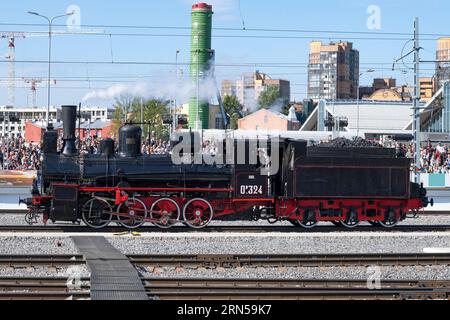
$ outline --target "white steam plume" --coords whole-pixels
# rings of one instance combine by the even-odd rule
[[[156,99],[169,100],[175,98],[179,104],[186,103],[188,102],[190,98],[197,96],[197,81],[188,79],[177,81],[173,79],[165,79],[154,82],[138,82],[131,84],[117,84],[105,89],[95,90],[90,92],[84,96],[82,101],[85,102],[92,100],[111,100],[119,97],[123,95],[130,95],[136,97],[147,99]],[[215,101],[217,92],[215,79],[211,72],[204,78],[199,78],[198,92],[200,100],[210,102]]]

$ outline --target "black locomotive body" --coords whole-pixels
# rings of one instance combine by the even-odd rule
[[[27,201],[31,215],[44,214],[44,220],[77,222],[82,220],[91,227],[100,229],[115,221],[127,228],[138,228],[148,221],[162,228],[168,228],[180,222],[193,228],[203,228],[214,219],[266,219],[272,222],[284,220],[305,228],[312,228],[322,220],[352,228],[365,221],[391,228],[405,218],[408,212],[420,210],[428,205],[425,189],[410,181],[410,160],[396,158],[393,152],[386,149],[364,148],[344,149],[322,148],[308,148],[306,142],[285,139],[260,142],[250,141],[233,142],[225,146],[211,164],[204,159],[200,145],[192,142],[178,155],[182,162],[175,161],[174,155],[141,155],[141,129],[133,125],[127,125],[121,128],[117,153],[113,140],[107,139],[101,142],[99,154],[80,155],[77,150],[75,133],[76,106],[63,106],[64,146],[60,153],[57,149],[57,134],[50,129],[44,136],[44,158],[41,176],[42,183],[41,190],[34,187],[33,198]],[[183,143],[186,136],[177,143]]]

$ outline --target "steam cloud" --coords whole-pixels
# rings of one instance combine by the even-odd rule
[[[177,81],[173,79],[165,79],[154,82],[138,82],[131,84],[117,84],[105,89],[91,91],[83,97],[82,101],[85,102],[95,100],[112,100],[124,95],[128,95],[146,99],[157,99],[168,100],[176,98],[178,103],[187,103],[191,97],[197,97],[197,82],[189,79],[185,79]],[[215,79],[212,74],[206,74],[206,78],[199,78],[199,90],[198,94],[200,100],[209,102],[213,101],[216,97],[217,92]]]

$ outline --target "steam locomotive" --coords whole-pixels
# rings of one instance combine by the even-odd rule
[[[394,227],[410,213],[416,213],[430,204],[424,187],[411,182],[410,159],[396,158],[394,150],[379,148],[340,148],[308,147],[306,141],[284,139],[265,141],[264,145],[247,140],[228,143],[216,157],[228,160],[210,163],[201,158],[202,150],[200,143],[189,142],[188,147],[179,152],[181,158],[193,159],[199,156],[200,161],[174,161],[175,150],[188,138],[181,136],[175,144],[172,155],[141,155],[141,127],[128,123],[120,129],[118,151],[113,140],[107,139],[101,142],[98,154],[80,154],[76,145],[76,128],[77,106],[62,106],[64,142],[62,150],[57,150],[58,133],[50,129],[43,136],[43,162],[41,172],[41,187],[34,183],[32,198],[25,201],[29,209],[28,222],[37,222],[36,217],[43,215],[43,221],[83,223],[95,229],[101,229],[114,222],[128,229],[136,229],[149,222],[161,228],[169,228],[179,223],[195,229],[205,228],[212,220],[267,220],[272,223],[286,220],[299,227],[311,229],[324,220],[348,228],[356,228],[362,221],[388,228]],[[273,161],[276,155],[280,161]]]

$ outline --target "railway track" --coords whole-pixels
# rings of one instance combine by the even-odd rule
[[[450,225],[400,225],[392,229],[370,226],[363,226],[353,229],[347,229],[340,227],[324,225],[311,229],[307,230],[291,226],[274,226],[213,226],[198,230],[181,226],[168,229],[162,229],[151,226],[142,227],[136,231],[143,233],[238,233],[296,233],[322,233],[345,232],[349,233],[368,232],[383,232],[387,233],[400,232],[450,232]],[[101,234],[116,233],[130,231],[120,227],[108,227],[101,230],[94,230],[88,227],[72,225],[68,226],[54,225],[56,226],[0,226],[0,233],[97,233]]]
[[[381,288],[376,290],[369,289],[366,281],[357,281],[285,280],[234,280],[230,279],[218,280],[192,279],[143,279],[149,297],[162,300],[237,300],[241,299],[250,300],[319,300],[351,299],[386,300],[405,300],[412,299],[416,300],[433,299],[446,300],[450,298],[450,281],[389,281],[381,283]]]
[[[35,278],[29,277],[25,278],[9,277],[2,277],[0,280],[0,300],[84,300],[90,298],[90,287],[88,278],[81,279],[81,284],[75,289],[70,286],[67,278]]]
[[[239,300],[243,299],[260,300],[310,300],[357,299],[382,300],[422,300],[427,299],[446,300],[450,299],[450,281],[381,281],[381,288],[374,290],[369,289],[366,281],[305,280],[258,280],[248,279],[244,280],[228,279],[163,279],[143,278],[142,280],[149,299],[156,300]],[[85,300],[90,299],[90,288],[89,279],[85,278],[81,279],[83,284],[75,290],[68,287],[66,278],[0,278],[0,300]]]
[[[44,266],[47,267],[69,266],[78,265],[84,265],[85,263],[83,256],[79,255],[0,255],[0,266],[17,268],[36,267]]]
[[[326,254],[292,255],[232,255],[222,254],[220,255],[129,255],[128,257],[131,263],[137,267],[165,267],[188,268],[205,268],[210,269],[219,268],[256,267],[316,267],[333,266],[337,267],[342,266],[369,266],[373,265],[384,266],[422,266],[439,265],[450,266],[450,254],[347,254],[343,255],[337,254],[330,255]],[[18,269],[32,267],[63,267],[81,265],[87,264],[84,257],[80,255],[0,255],[0,266]]]
[[[204,279],[176,279],[142,278],[145,289],[150,299],[159,300],[236,300],[247,299],[270,300],[307,300],[360,299],[375,300],[436,299],[441,300],[450,298],[450,281],[381,281],[381,288],[370,290],[366,281],[316,280],[272,280]],[[132,264],[138,267],[148,267],[216,268],[257,267],[304,267],[381,265],[385,266],[434,265],[450,265],[450,254],[373,254],[367,255],[353,254],[351,255],[178,255],[155,255],[151,256],[135,255],[128,256]],[[90,278],[82,278],[75,289],[68,282],[68,278],[30,278],[0,277],[0,300],[79,300],[90,299]],[[80,265],[85,264],[84,258],[79,255],[30,256],[22,255],[0,256],[0,266],[18,268],[44,266],[50,267]]]
[[[141,267],[163,267],[194,268],[215,268],[260,267],[312,267],[335,266],[369,266],[373,265],[384,266],[417,266],[446,265],[450,266],[450,254],[360,254],[338,255],[318,255],[314,254],[312,255],[191,255],[169,256],[158,255],[152,256],[129,256],[130,261],[135,265]]]

